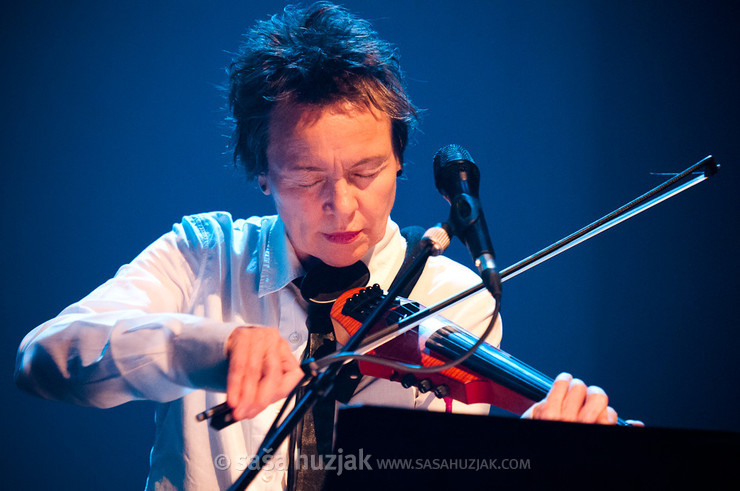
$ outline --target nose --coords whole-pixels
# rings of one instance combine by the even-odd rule
[[[323,207],[325,212],[333,214],[340,218],[351,218],[358,206],[357,196],[355,194],[355,189],[344,179],[339,179],[333,182],[329,181],[326,185],[327,189],[326,196]]]

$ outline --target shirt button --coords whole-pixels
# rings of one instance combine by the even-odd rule
[[[293,343],[298,343],[299,339],[300,341],[300,335],[296,332],[294,332],[289,335],[289,341]]]

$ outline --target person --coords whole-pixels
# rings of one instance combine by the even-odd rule
[[[278,215],[235,220],[225,211],[187,216],[104,284],[28,334],[20,345],[16,363],[16,381],[20,388],[46,398],[105,408],[136,400],[156,401],[156,433],[151,455],[147,489],[217,489],[234,483],[258,448],[286,396],[303,376],[299,363],[310,335],[305,325],[307,304],[299,292],[299,280],[319,261],[338,269],[362,261],[369,269],[370,281],[387,289],[404,261],[406,243],[390,216],[396,192],[396,178],[402,173],[404,151],[417,119],[417,112],[406,93],[396,51],[375,33],[369,24],[341,7],[323,2],[304,8],[288,7],[280,14],[256,24],[231,67],[229,99],[234,125],[234,159],[273,201]],[[613,424],[617,416],[603,391],[564,374],[557,378],[549,396],[528,410],[526,417]],[[429,306],[480,281],[478,275],[441,255],[430,259],[409,297]],[[364,377],[348,404],[368,403],[420,409],[444,409],[443,401],[393,382]],[[496,307],[489,294],[481,293],[445,312],[446,317],[480,335]],[[196,421],[196,414],[227,401],[237,422],[219,431]],[[260,472],[259,489],[283,489],[289,481],[288,468],[278,465]],[[499,346],[502,333],[499,318],[487,342]],[[487,412],[488,406],[466,407],[454,404],[454,411]],[[275,452],[275,460],[288,458],[287,441]]]

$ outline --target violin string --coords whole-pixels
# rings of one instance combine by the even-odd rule
[[[363,354],[406,332],[416,326],[427,317],[424,317],[420,320],[402,326],[402,323],[409,320],[412,315],[420,312],[421,307],[417,302],[410,301],[405,304],[399,304],[390,311],[386,321],[387,327],[386,327],[366,336],[362,343],[354,353],[359,354]],[[335,355],[349,353],[340,349],[333,354]],[[326,366],[332,363],[321,363],[320,367]],[[392,320],[391,315],[394,317]]]
[[[409,319],[411,315],[418,313],[420,306],[413,302],[409,301],[405,306],[399,305],[389,312],[389,318],[391,313],[396,317],[395,322],[389,322],[388,316],[386,319],[387,326],[367,336],[359,347],[355,351],[351,352],[341,349],[328,356],[318,360],[314,360],[310,366],[314,371],[327,366],[333,364],[336,356],[349,354],[362,355],[380,346],[412,329],[421,323],[423,319],[408,323],[402,327],[403,321]],[[405,310],[405,316],[395,312],[398,310]],[[412,311],[412,307],[416,309]]]
[[[409,313],[395,324],[390,324],[385,328],[367,336],[363,341],[363,345],[355,351],[359,354],[364,354],[387,341],[415,327],[431,316],[454,305],[475,293],[485,290],[484,284],[480,283],[478,285],[436,304],[431,307],[424,307],[413,301],[409,301],[406,305]],[[338,351],[334,355],[343,354],[347,353]],[[322,363],[321,367],[326,366]]]

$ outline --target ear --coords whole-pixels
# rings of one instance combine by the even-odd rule
[[[267,176],[265,173],[262,173],[258,175],[258,184],[260,188],[265,195],[270,195],[270,191]]]

